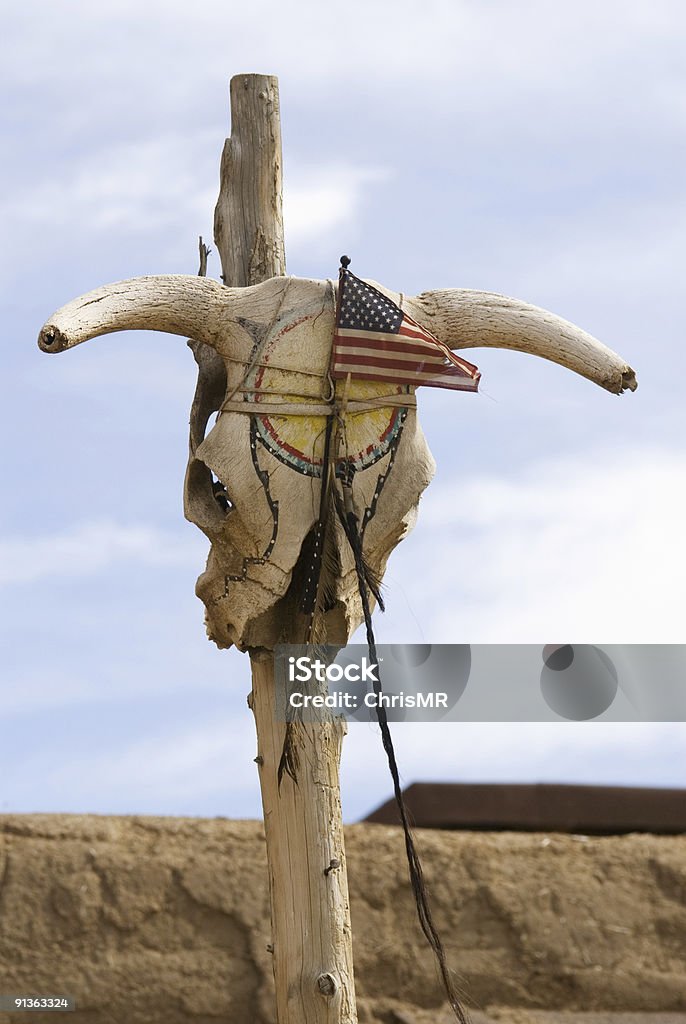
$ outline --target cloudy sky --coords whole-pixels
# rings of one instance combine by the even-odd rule
[[[406,293],[453,285],[504,292],[556,311],[618,350],[638,371],[640,390],[617,399],[554,365],[513,353],[480,352],[484,394],[421,393],[420,416],[439,467],[413,535],[394,553],[387,576],[387,613],[377,624],[383,642],[684,642],[686,467],[683,401],[684,134],[686,129],[685,12],[680,0],[578,0],[574,3],[488,0],[292,4],[115,0],[27,1],[4,12],[2,103],[2,411],[0,787],[0,811],[70,811],[258,816],[247,659],[236,652],[217,652],[206,640],[193,582],[205,563],[206,541],[182,516],[181,495],[195,364],[181,338],[133,334],[103,339],[53,360],[40,355],[34,342],[40,326],[56,307],[99,284],[140,274],[196,272],[197,234],[210,238],[220,153],[228,125],[228,79],[240,71],[277,74],[281,91],[288,270],[297,276],[332,277],[342,251],[354,256],[353,270]],[[685,726],[595,723],[582,724],[399,726],[395,738],[405,780],[574,781],[685,785]],[[345,817],[354,821],[387,796],[390,788],[377,732],[353,724],[343,755]]]

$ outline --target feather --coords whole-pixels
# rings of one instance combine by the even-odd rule
[[[298,772],[300,764],[300,758],[298,748],[298,742],[297,721],[291,720],[286,722],[286,728],[283,745],[277,772],[278,787],[280,788],[284,773],[287,774],[297,786],[298,778]]]
[[[334,510],[336,481],[334,460],[337,444],[336,417],[332,414],[327,419],[322,465],[320,502],[317,522],[304,541],[300,560],[304,577],[299,605],[300,612],[308,618],[304,643],[316,647],[326,642],[326,612],[334,607],[336,599],[336,584],[340,574],[340,562],[336,545],[336,526]],[[278,783],[280,787],[284,775],[288,775],[297,785],[300,759],[298,746],[300,739],[297,719],[287,720],[283,746],[278,768]]]
[[[309,617],[306,642],[310,644],[320,644],[326,641],[325,613],[334,607],[336,599],[336,584],[340,574],[340,561],[336,544],[336,527],[334,511],[336,486],[335,467],[335,458],[337,435],[335,428],[335,418],[332,414],[327,420],[322,466],[319,517],[307,540],[307,549],[304,553],[306,567],[306,577],[300,606],[300,610]]]

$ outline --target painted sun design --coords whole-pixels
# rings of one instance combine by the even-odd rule
[[[302,404],[321,401],[321,381],[327,365],[317,366],[306,360],[307,350],[316,351],[317,346],[306,346],[314,327],[315,315],[299,318],[283,326],[274,336],[262,354],[261,361],[249,380],[250,400],[258,408],[261,401],[272,402],[277,394],[290,404]],[[280,461],[302,474],[314,477],[321,475],[326,420],[324,416],[270,415],[255,417],[257,439]],[[387,407],[346,416],[345,444],[346,455],[340,459],[341,466],[358,471],[372,466],[389,453],[398,442],[407,414],[407,409]],[[365,381],[350,381],[349,399],[358,401],[383,395],[408,393],[408,386],[383,384]],[[283,370],[281,366],[293,365],[293,357],[300,357],[301,370]],[[338,381],[335,385],[340,392],[343,382]]]

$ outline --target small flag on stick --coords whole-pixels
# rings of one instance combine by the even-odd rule
[[[339,280],[339,296],[333,345],[331,374],[334,379],[344,379],[349,373],[351,378],[415,386],[426,386],[473,392],[478,390],[480,372],[476,366],[456,356],[451,349],[418,324],[382,293],[348,271],[349,258],[342,256]]]

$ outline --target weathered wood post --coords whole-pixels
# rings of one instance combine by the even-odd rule
[[[249,702],[255,718],[258,750],[257,757],[265,824],[272,920],[272,947],[278,1024],[353,1024],[357,1021],[353,976],[351,928],[340,797],[339,768],[344,726],[341,720],[303,726],[299,736],[307,751],[301,761],[297,784],[285,775],[280,786],[276,777],[284,742],[285,722],[276,721],[273,642],[303,642],[302,619],[287,600],[261,636],[257,630],[249,648],[253,681]],[[231,79],[231,137],[226,140],[221,162],[220,191],[215,213],[214,232],[225,284],[236,288],[252,285],[286,274],[282,210],[282,161],[278,82],[274,76],[240,75]],[[213,362],[214,350],[205,346],[204,363],[216,369],[199,382],[196,404],[208,408],[205,394],[215,395],[214,412],[224,399],[225,376],[221,362]],[[193,519],[194,490],[186,488],[187,501]],[[190,472],[203,473],[203,464],[197,465],[192,450]],[[205,433],[203,429],[192,431],[191,446]]]
[[[369,612],[368,590],[382,577],[390,553],[414,523],[419,498],[435,469],[417,418],[415,387],[433,377],[440,351],[484,346],[514,349],[557,362],[615,394],[637,387],[633,371],[621,358],[585,332],[549,312],[499,294],[451,288],[410,297],[356,278],[351,285],[366,306],[362,357],[375,366],[389,328],[367,326],[382,314],[383,323],[411,324],[409,343],[394,335],[391,346],[405,369],[414,358],[415,374],[372,379],[368,370],[334,379],[333,338],[346,329],[338,316],[336,283],[286,277],[281,214],[281,148],[276,79],[241,75],[232,80],[232,135],[225,146],[215,227],[225,283],[184,275],[150,276],[107,285],[68,303],[49,318],[39,334],[39,347],[49,353],[64,351],[97,336],[118,331],[151,329],[188,337],[200,370],[190,418],[190,452],[185,484],[185,513],[210,539],[209,560],[196,588],[205,606],[208,634],[221,648],[234,645],[250,654],[254,679],[250,702],[255,717],[272,902],[273,952],[278,1024],[353,1024],[356,1020],[347,883],[341,819],[338,770],[344,728],[339,721],[298,724],[292,750],[299,763],[296,782],[286,773],[279,788],[278,773],[286,726],[276,718],[273,649],[280,642],[304,642],[309,629],[302,598],[321,534],[323,495],[328,493],[338,514],[328,517],[327,550],[332,568],[318,618],[317,640],[341,645]],[[418,336],[431,331],[431,356],[414,357]]]

